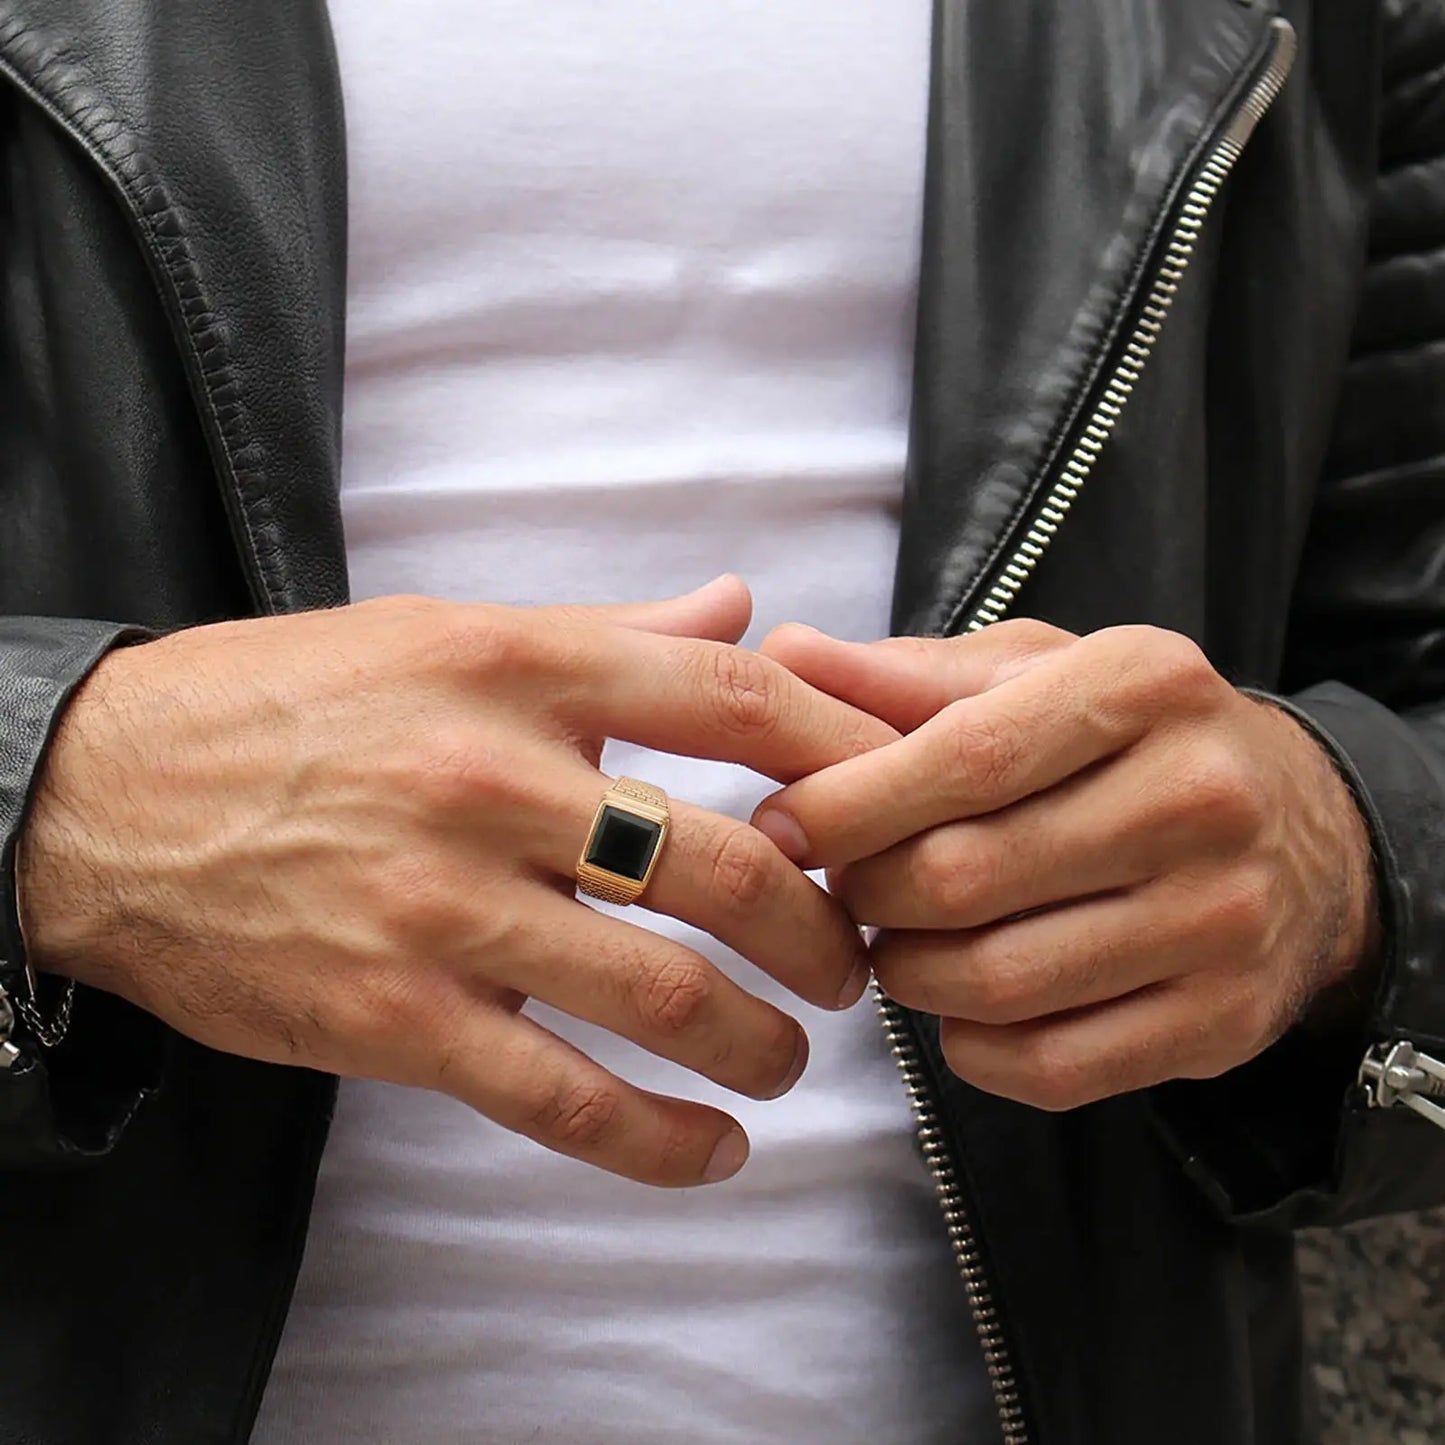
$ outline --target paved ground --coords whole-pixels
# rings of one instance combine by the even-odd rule
[[[1334,1234],[1308,1234],[1301,1238],[1300,1257],[1317,1382],[1326,1423],[1325,1445],[1445,1445],[1445,1210],[1430,1214],[1387,1219]]]

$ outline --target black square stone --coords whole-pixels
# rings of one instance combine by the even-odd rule
[[[636,882],[643,882],[661,837],[663,825],[608,805],[603,808],[586,854],[585,862]]]

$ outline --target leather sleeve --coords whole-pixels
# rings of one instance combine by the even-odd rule
[[[9,1070],[0,1070],[0,1168],[13,1169],[77,1160],[108,1151],[158,1075],[162,1031],[156,1023],[117,999],[89,991],[78,993],[69,1036],[54,1051],[41,1050],[18,1019],[11,1039],[22,1055]],[[0,982],[10,992],[25,964],[15,911],[14,864],[16,843],[57,721],[74,691],[111,647],[147,634],[114,623],[72,619],[0,617]]]
[[[1387,0],[1379,169],[1360,312],[1295,598],[1281,699],[1332,753],[1371,826],[1384,937],[1382,968],[1358,1002],[1358,1025],[1325,1038],[1299,1030],[1250,1065],[1213,1084],[1174,1084],[1157,1093],[1167,1124],[1189,1167],[1229,1213],[1297,1224],[1338,1221],[1445,1202],[1445,1131],[1404,1109],[1369,1110],[1353,1082],[1368,1044],[1405,1038],[1445,1059],[1445,103],[1445,12],[1435,0]]]

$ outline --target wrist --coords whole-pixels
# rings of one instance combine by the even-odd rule
[[[1298,776],[1299,816],[1308,823],[1313,819],[1316,839],[1300,838],[1298,846],[1318,861],[1315,884],[1306,905],[1312,905],[1318,926],[1304,962],[1306,981],[1299,1022],[1312,1033],[1362,1029],[1369,1013],[1381,964],[1384,935],[1370,827],[1336,755],[1305,718],[1284,700],[1250,692],[1251,699],[1268,712],[1285,745],[1286,755],[1300,759],[1297,771],[1286,762],[1285,772]]]
[[[1330,834],[1337,844],[1337,906],[1324,910],[1330,925],[1325,932],[1318,988],[1320,996],[1343,990],[1368,1002],[1380,966],[1383,936],[1373,850],[1368,824],[1355,799],[1353,790],[1322,743],[1311,731],[1291,718],[1286,720],[1302,734],[1304,743],[1314,754],[1321,788],[1333,826]],[[1329,877],[1325,879],[1321,892],[1329,892]]]
[[[15,919],[30,967],[36,972],[53,974],[95,984],[106,937],[115,937],[114,923],[102,907],[100,859],[91,856],[86,842],[97,832],[95,822],[81,815],[81,800],[98,796],[96,782],[86,777],[85,759],[94,751],[82,735],[95,681],[94,673],[63,713],[36,779],[26,816],[16,837],[14,857]]]

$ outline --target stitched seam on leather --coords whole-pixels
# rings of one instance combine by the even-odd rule
[[[1327,472],[1324,479],[1332,485],[1346,488],[1365,487],[1376,481],[1385,479],[1408,480],[1418,476],[1422,478],[1433,477],[1445,468],[1445,451],[1431,453],[1424,456],[1362,471]]]
[[[1377,173],[1377,180],[1386,181],[1400,176],[1412,170],[1427,168],[1439,164],[1445,157],[1439,149],[1431,149],[1424,152],[1392,157],[1388,163],[1381,166]],[[1445,76],[1445,68],[1442,68],[1442,76]]]
[[[262,599],[271,611],[279,610],[287,588],[275,549],[262,553],[249,508],[254,508],[264,526],[275,528],[275,508],[264,486],[260,445],[250,433],[242,388],[232,369],[216,316],[207,303],[206,292],[178,210],[133,134],[102,102],[97,87],[76,59],[63,57],[42,33],[7,16],[0,24],[0,72],[76,140],[119,194],[141,235],[165,310],[168,292],[185,342],[181,349],[195,363],[212,424],[206,428],[218,441],[222,462],[234,482],[240,504],[236,509],[254,568],[268,595]],[[71,97],[67,107],[57,97]]]
[[[1410,92],[1417,90],[1431,90],[1445,74],[1445,59],[1431,63],[1424,69],[1399,78],[1391,78],[1385,100],[1390,102],[1409,97]]]
[[[1200,135],[1171,176],[1135,262],[1114,294],[1109,320],[1047,437],[1036,472],[999,532],[998,539],[954,603],[945,611],[944,633],[953,633],[965,620],[992,571],[1006,557],[1020,525],[1025,520],[1056,470],[1064,443],[1076,427],[1090,397],[1099,389],[1109,360],[1120,343],[1130,308],[1138,297],[1168,223],[1190,178],[1218,132],[1220,122],[1251,84],[1271,41],[1267,23],[1252,51],[1201,128]]]
[[[1398,363],[1409,357],[1416,357],[1423,361],[1437,360],[1445,349],[1445,337],[1438,333],[1354,351],[1350,356],[1345,370],[1347,375],[1362,367],[1389,361]]]
[[[1372,254],[1367,260],[1367,270],[1372,273],[1378,269],[1399,261],[1427,261],[1439,258],[1445,259],[1445,240],[1438,244],[1432,241],[1424,244],[1414,243],[1404,246],[1398,251],[1379,251]]]
[[[1382,250],[1371,253],[1367,260],[1367,272],[1372,275],[1399,262],[1429,262],[1445,264],[1445,234],[1441,239],[1402,245],[1399,250]],[[1441,215],[1442,225],[1445,225],[1445,215]]]

